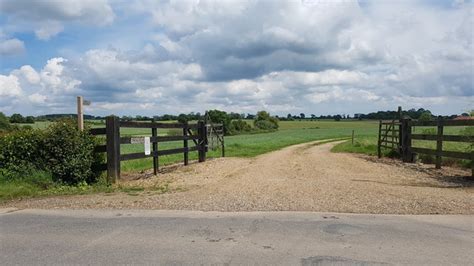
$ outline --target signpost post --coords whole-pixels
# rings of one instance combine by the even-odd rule
[[[77,96],[77,113],[78,129],[81,131],[85,130],[84,129],[84,125],[83,110],[83,106],[86,105],[86,106],[91,104],[91,102],[86,100],[85,99],[84,101],[82,96]]]

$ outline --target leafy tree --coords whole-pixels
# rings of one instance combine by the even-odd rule
[[[25,122],[25,118],[20,114],[17,113],[13,114],[10,118],[10,123],[23,123]]]
[[[423,121],[428,121],[432,119],[432,115],[431,112],[427,111],[423,112],[419,117],[418,120]]]
[[[222,123],[224,126],[224,130],[226,134],[229,132],[231,120],[227,113],[224,111],[217,110],[215,109],[216,110],[211,110],[207,111],[207,114],[209,118],[212,123]]]
[[[31,124],[35,123],[35,120],[33,116],[27,116],[25,119],[25,123],[27,123]]]
[[[300,113],[300,117],[301,119],[305,119],[305,114],[304,113]]]
[[[181,123],[187,123],[188,121],[188,116],[185,114],[180,114],[177,119],[178,122]]]

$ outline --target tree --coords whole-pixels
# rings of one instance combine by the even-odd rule
[[[186,114],[180,114],[177,119],[178,122],[181,123],[186,123],[188,122],[188,118]]]
[[[216,110],[211,110],[207,111],[207,114],[209,118],[212,123],[222,123],[224,126],[224,130],[226,134],[229,132],[231,119],[230,118],[228,114],[224,111],[222,111],[215,109]]]
[[[8,119],[4,114],[5,113],[0,112],[0,132],[3,131],[9,131],[11,128],[11,126]]]
[[[300,113],[300,117],[301,119],[305,119],[305,114],[304,113]]]
[[[35,123],[35,120],[33,116],[27,116],[25,119],[25,123],[27,123],[31,124]]]
[[[256,127],[263,130],[273,130],[278,129],[278,121],[275,117],[271,117],[269,113],[265,111],[259,111],[256,116],[254,123],[255,127]]]
[[[432,119],[432,115],[431,112],[427,111],[423,112],[419,117],[418,120],[423,121],[428,121]]]
[[[17,113],[13,114],[10,118],[10,123],[24,123],[25,121],[24,117],[20,114]]]

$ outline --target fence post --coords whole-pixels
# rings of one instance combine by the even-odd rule
[[[402,140],[402,135],[403,137],[402,130],[403,130],[402,125],[403,116],[402,113],[402,108],[400,105],[398,108],[399,123],[398,132],[398,151],[401,155],[403,154],[402,145],[403,145]]]
[[[225,147],[224,138],[225,140],[224,131],[223,133],[224,129],[222,129],[222,143],[221,141],[222,149],[222,157],[225,157]]]
[[[413,154],[411,151],[412,140],[411,139],[411,129],[410,120],[412,119],[402,119],[402,158],[403,162],[413,162]]]
[[[207,146],[206,142],[207,138],[206,125],[204,121],[199,121],[198,124],[199,145],[198,156],[199,162],[204,162],[206,159],[206,150]]]
[[[441,168],[442,156],[441,158],[442,147],[443,129],[443,121],[441,116],[438,116],[437,123],[437,138],[436,157],[436,169],[440,169]]]
[[[352,140],[351,143],[353,147],[354,144],[354,130],[352,130]]]
[[[120,135],[119,118],[115,116],[107,116],[106,119],[106,139],[107,161],[107,178],[108,182],[115,183],[116,179],[120,179]]]
[[[382,120],[380,120],[379,123],[379,128],[378,139],[377,152],[378,158],[381,158],[381,138],[382,124]]]
[[[154,175],[157,175],[159,169],[158,154],[158,140],[156,139],[158,135],[157,128],[152,128],[152,136],[154,139],[153,143],[152,141],[153,159],[153,165]]]
[[[184,155],[184,165],[188,165],[189,158],[188,145],[188,138],[187,140],[188,134],[188,126],[187,122],[184,123],[183,132],[183,138],[184,136],[183,144],[184,150],[185,148]]]

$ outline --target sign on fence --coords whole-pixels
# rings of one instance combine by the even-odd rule
[[[145,137],[144,140],[144,145],[145,155],[149,155],[151,154],[150,149],[150,137]]]

